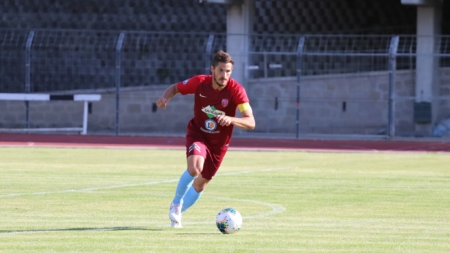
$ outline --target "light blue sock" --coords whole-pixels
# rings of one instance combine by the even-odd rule
[[[196,191],[194,187],[190,187],[186,194],[184,198],[184,203],[182,207],[182,212],[186,211],[189,208],[196,203],[198,199],[199,199],[203,192],[203,191],[199,193],[199,192]]]
[[[173,200],[173,203],[176,204],[182,204],[183,206],[183,199],[187,192],[189,188],[191,188],[193,182],[195,178],[196,177],[191,176],[187,169],[181,176],[178,183],[176,190],[175,196]]]

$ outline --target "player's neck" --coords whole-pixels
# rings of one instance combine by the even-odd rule
[[[223,90],[226,86],[220,86],[213,81],[212,84],[212,86],[215,91],[219,91]]]

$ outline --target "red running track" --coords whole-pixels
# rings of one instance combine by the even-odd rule
[[[416,139],[412,140],[320,140],[272,139],[250,138],[235,138],[231,140],[230,149],[245,150],[259,150],[263,151],[274,150],[320,151],[321,152],[439,152],[450,153],[450,140],[425,140],[421,141]],[[48,134],[0,134],[0,146],[9,146],[65,147],[130,148],[148,148],[171,149],[184,149],[184,137],[180,137],[120,136],[66,135]]]

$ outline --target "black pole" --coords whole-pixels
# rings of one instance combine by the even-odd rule
[[[31,91],[31,48],[34,36],[34,31],[30,31],[28,35],[28,38],[26,44],[25,68],[25,93],[30,93]],[[26,116],[25,121],[26,129],[29,129],[29,101],[25,101],[26,113],[25,118]]]
[[[116,92],[115,90],[116,96],[116,117],[115,134],[119,136],[120,128],[120,123],[119,119],[120,115],[120,96],[121,76],[121,51],[125,34],[121,32],[118,38],[116,48]]]
[[[299,38],[299,39],[297,51],[297,87],[296,108],[296,136],[297,140],[299,138],[300,124],[300,87],[302,71],[302,56],[305,40],[304,36]]]
[[[300,115],[300,86],[298,83],[297,88],[297,92],[296,109],[296,137],[298,140],[299,136],[299,131]]]

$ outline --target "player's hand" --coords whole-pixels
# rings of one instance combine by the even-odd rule
[[[156,104],[158,107],[159,108],[165,109],[167,107],[168,101],[166,98],[162,97],[158,99],[156,103]]]
[[[216,118],[219,125],[224,126],[229,126],[231,123],[231,118],[225,115],[217,115]]]

